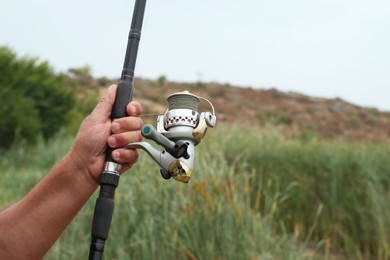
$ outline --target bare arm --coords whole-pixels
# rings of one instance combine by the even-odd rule
[[[19,202],[2,212],[0,216],[0,225],[1,229],[0,240],[1,242],[0,255],[6,259],[37,259],[41,258],[56,240],[84,204],[93,193],[97,187],[97,183],[80,171],[80,169],[71,158],[69,153],[48,173],[42,181]]]
[[[141,111],[140,105],[134,101],[127,106],[128,117],[116,120],[112,124],[109,118],[112,105],[115,99],[116,86],[112,86],[107,92],[91,114],[81,124],[79,132],[71,149],[50,171],[22,200],[0,213],[0,258],[11,259],[38,259],[42,257],[62,233],[67,226],[98,187],[98,178],[104,163],[104,152],[107,144],[113,148],[117,148],[112,155],[116,161],[123,164],[123,170],[130,168],[137,160],[138,156],[137,151],[118,148],[130,142],[139,141],[141,137],[139,130],[143,122],[138,116]]]

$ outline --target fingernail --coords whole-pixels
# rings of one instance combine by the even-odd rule
[[[117,151],[113,151],[112,154],[113,159],[117,160],[120,159],[120,153]]]
[[[119,132],[120,128],[120,126],[118,122],[113,122],[111,126],[111,128],[112,132],[116,133]]]
[[[111,135],[108,139],[108,141],[107,141],[110,147],[115,147],[117,143],[116,140],[116,138],[112,136]]]
[[[131,115],[135,115],[137,111],[135,106],[131,105],[130,107],[130,111]]]

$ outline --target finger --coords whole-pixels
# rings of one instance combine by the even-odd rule
[[[101,115],[100,116],[105,119],[109,118],[111,114],[112,108],[115,101],[116,92],[117,86],[115,85],[111,85],[100,100],[94,109],[92,113],[92,115],[97,116]]]
[[[118,163],[126,165],[131,165],[137,162],[139,155],[137,150],[133,149],[128,149],[121,148],[114,150],[112,153],[112,158]]]
[[[114,134],[109,137],[107,141],[108,146],[112,148],[117,148],[122,147],[131,142],[138,142],[142,140],[142,136],[140,131],[129,131],[127,132],[126,132],[118,134]]]
[[[140,116],[142,112],[142,106],[136,101],[132,101],[127,105],[126,110],[127,114],[131,116]]]
[[[125,132],[130,131],[140,130],[143,124],[143,120],[141,118],[137,117],[131,117],[126,117],[114,120],[112,124],[111,125],[111,132],[115,134],[121,133]]]
[[[132,167],[135,163],[125,163],[127,164],[122,164],[121,171],[120,169],[120,174],[124,173],[126,171]]]

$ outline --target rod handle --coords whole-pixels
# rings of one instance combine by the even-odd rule
[[[91,243],[90,248],[89,260],[94,260],[101,259],[104,251],[104,246],[109,234],[115,204],[114,200],[115,194],[115,190],[118,185],[119,181],[119,175],[113,174],[107,171],[102,173],[100,177],[100,189],[99,196],[96,201],[92,225],[92,239]]]
[[[112,109],[111,116],[111,120],[113,120],[119,118],[125,117],[127,116],[126,109],[127,104],[132,101],[133,85],[133,80],[131,79],[126,79],[120,81],[117,88],[115,102]],[[106,148],[106,152],[105,161],[108,162],[114,162],[111,155],[113,150],[109,147]]]
[[[112,109],[111,116],[111,120],[115,119],[125,117],[127,116],[126,109],[127,104],[132,101],[133,87],[133,80],[132,78],[128,78],[120,81],[117,88],[115,102]]]

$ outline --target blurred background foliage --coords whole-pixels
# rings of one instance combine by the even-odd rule
[[[36,137],[41,134],[46,140],[54,135],[58,130],[67,125],[70,119],[70,112],[75,104],[75,98],[74,91],[65,84],[64,76],[60,74],[55,73],[47,62],[40,62],[37,58],[19,57],[10,49],[5,47],[0,47],[0,96],[1,100],[0,115],[0,147],[8,147],[18,138],[22,138],[30,143],[35,141]]]
[[[0,112],[0,149],[8,148],[14,143],[22,140],[28,144],[35,143],[38,136],[42,136],[44,140],[48,140],[61,129],[72,133],[76,132],[81,121],[92,109],[95,105],[98,98],[98,90],[97,81],[92,78],[89,67],[73,68],[66,73],[56,73],[47,61],[41,61],[37,58],[27,57],[18,57],[16,53],[11,49],[7,47],[0,47],[0,97],[1,101]],[[98,83],[106,86],[109,80],[101,79]]]

